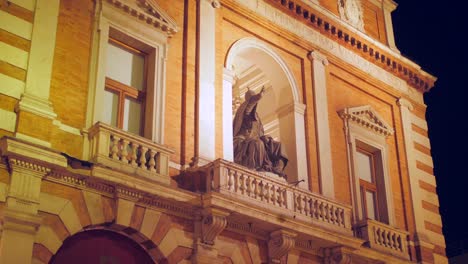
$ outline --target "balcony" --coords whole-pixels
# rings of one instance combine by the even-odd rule
[[[314,224],[329,230],[333,230],[343,234],[352,235],[351,222],[351,207],[323,197],[303,189],[292,186],[285,181],[277,177],[272,177],[260,172],[253,171],[234,163],[219,159],[202,168],[207,172],[208,179],[199,181],[206,186],[201,186],[202,191],[207,192],[217,192],[257,207],[263,208],[277,213],[280,215],[288,215],[296,219]]]
[[[356,228],[357,236],[367,241],[366,243],[370,248],[386,253],[409,260],[410,259],[408,249],[408,245],[407,241],[408,237],[408,232],[399,229],[377,221],[369,219],[357,224],[355,228]]]
[[[166,184],[170,184],[169,169],[169,156],[174,152],[163,145],[152,142],[152,141],[100,122],[97,122],[94,126],[89,129],[90,151],[90,161],[96,164],[102,165],[122,172],[143,177]]]

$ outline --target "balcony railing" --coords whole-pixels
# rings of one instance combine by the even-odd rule
[[[344,233],[351,234],[351,207],[323,197],[310,192],[290,185],[279,178],[270,177],[265,174],[249,170],[244,167],[231,162],[220,159],[210,163],[207,168],[212,181],[207,180],[206,190],[218,192],[235,197],[240,200],[262,207],[278,211],[286,215],[294,215],[296,219],[300,219],[309,222]]]
[[[368,244],[370,248],[394,255],[405,259],[409,259],[408,246],[407,240],[408,238],[408,232],[399,229],[380,222],[373,220],[369,219],[356,225],[357,235],[361,238],[368,241]]]
[[[170,180],[169,175],[169,156],[174,152],[166,147],[141,137],[110,126],[99,122],[89,129],[90,151],[90,160],[95,163],[103,165],[118,170],[122,172],[134,174],[164,183],[169,184]]]

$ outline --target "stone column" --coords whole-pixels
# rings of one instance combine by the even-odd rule
[[[393,24],[391,14],[396,8],[397,4],[391,0],[383,0],[382,3],[382,9],[384,13],[384,19],[386,35],[387,40],[387,44],[391,49],[396,51],[399,52],[399,51],[396,46],[394,37]]]
[[[56,32],[58,20],[59,8],[59,0],[37,0],[34,16],[34,22],[32,34],[30,54],[28,64],[25,91],[18,105],[20,111],[27,111],[46,118],[54,119],[56,115],[49,100],[51,78],[53,61],[55,48]]]
[[[216,17],[216,9],[220,7],[220,2],[212,0],[198,0],[198,22],[199,26],[198,39],[198,59],[197,63],[198,69],[198,118],[197,122],[198,124],[197,143],[198,147],[192,164],[196,166],[201,166],[215,159],[215,115],[216,111],[215,106],[215,97],[216,49],[215,37]]]
[[[8,189],[6,196],[6,205],[0,218],[2,229],[0,241],[0,263],[30,263],[32,258],[33,246],[36,233],[41,223],[41,218],[38,214],[41,185],[42,180],[51,170],[48,165],[53,165],[61,167],[67,167],[67,162],[64,157],[59,154],[40,148],[9,138],[3,138],[0,142],[0,156],[6,157],[9,166],[10,178]]]
[[[334,198],[334,182],[332,164],[330,136],[328,107],[327,92],[327,86],[326,82],[327,76],[326,66],[328,65],[328,60],[324,55],[316,51],[314,51],[309,54],[309,58],[312,62],[313,76],[313,81],[315,112],[317,130],[317,140],[319,152],[319,173],[321,189],[322,194],[327,197]]]
[[[223,127],[223,159],[230,161],[234,161],[233,146],[233,119],[232,96],[232,88],[236,81],[235,73],[231,70],[225,68],[223,74]]]

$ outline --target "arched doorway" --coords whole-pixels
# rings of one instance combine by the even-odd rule
[[[78,233],[66,239],[61,247],[53,257],[49,263],[54,264],[79,264],[83,263],[92,264],[126,264],[155,263],[147,252],[136,242],[124,235],[108,230],[99,229],[97,230],[89,230]]]
[[[259,103],[257,111],[262,121],[266,134],[281,142],[285,148],[289,161],[285,171],[289,182],[296,182],[303,180],[299,187],[308,188],[308,176],[306,151],[304,114],[305,106],[302,102],[302,94],[290,69],[278,53],[266,43],[255,38],[245,38],[239,40],[232,45],[226,57],[223,87],[223,105],[232,102],[232,108],[223,108],[224,143],[225,153],[225,158],[229,159],[232,151],[232,134],[228,134],[232,129],[232,118],[240,104],[244,99],[244,95],[249,89],[258,93],[262,87],[266,87],[266,93]],[[228,78],[234,76],[236,78]]]

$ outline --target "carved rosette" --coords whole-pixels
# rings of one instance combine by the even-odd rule
[[[278,230],[270,233],[270,239],[268,242],[268,250],[269,258],[271,263],[280,263],[280,259],[284,256],[294,247],[295,243],[295,238],[297,234],[289,231],[283,230]]]
[[[325,248],[323,254],[324,252],[324,263],[327,264],[351,264],[352,260],[350,255],[348,251],[342,247],[335,247],[333,248]]]
[[[202,242],[209,245],[214,245],[215,238],[222,232],[227,225],[227,217],[230,213],[219,211],[211,211],[210,213],[203,216],[201,228],[202,234]]]

